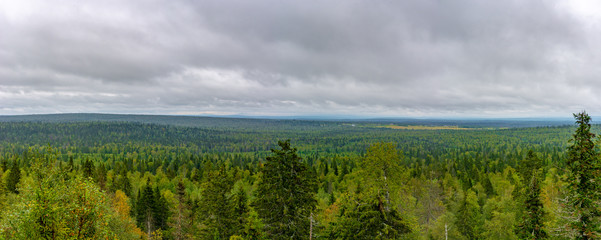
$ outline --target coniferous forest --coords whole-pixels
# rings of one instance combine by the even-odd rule
[[[344,121],[206,118],[160,116],[62,115],[0,118],[0,239],[597,239],[601,238],[601,171],[598,129],[586,112],[575,114],[573,124],[551,126],[543,124],[520,126],[489,122],[462,122],[452,126],[447,122],[430,122],[426,125],[380,121]]]

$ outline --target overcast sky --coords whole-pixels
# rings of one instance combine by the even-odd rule
[[[0,115],[86,112],[164,114],[320,115],[336,115],[406,117],[570,117],[571,113],[586,110],[593,115],[601,115],[601,6],[594,1],[484,1],[480,0],[452,1],[437,0],[377,1],[332,0],[324,1],[274,1],[132,0],[57,0],[0,0]]]

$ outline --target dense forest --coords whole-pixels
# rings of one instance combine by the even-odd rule
[[[418,120],[396,122],[384,120],[360,121],[344,121],[202,118],[158,116],[85,115],[44,117],[3,117],[0,121],[0,239],[593,239],[600,238],[601,192],[596,182],[601,180],[596,133],[599,128],[590,124],[591,118],[585,113],[575,114],[576,124],[566,125],[536,123],[460,121],[426,121],[421,128]]]

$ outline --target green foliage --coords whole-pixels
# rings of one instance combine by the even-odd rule
[[[240,237],[246,239],[309,238],[309,216],[313,213],[313,239],[484,239],[515,239],[529,227],[545,230],[551,239],[575,238],[559,234],[565,220],[573,220],[575,209],[562,207],[562,198],[577,196],[572,192],[566,192],[564,169],[570,169],[566,160],[568,140],[574,128],[569,126],[528,128],[451,130],[399,130],[372,127],[383,123],[358,122],[351,124],[333,121],[325,121],[162,118],[131,116],[136,122],[126,122],[119,116],[101,116],[101,123],[84,120],[65,122],[0,122],[0,150],[1,176],[4,184],[8,184],[11,173],[22,173],[17,185],[20,193],[0,192],[0,238],[40,238],[40,234],[27,237],[25,233],[39,231],[25,225],[23,218],[48,214],[47,223],[39,223],[59,234],[73,227],[65,221],[78,222],[57,203],[95,209],[83,219],[87,222],[103,222],[98,216],[108,219],[109,231],[101,226],[81,229],[81,236],[110,236],[98,234],[108,231],[119,239],[143,238],[186,239],[224,239]],[[36,177],[37,160],[51,166],[57,177]],[[39,192],[49,205],[32,212],[23,202],[40,205],[31,192],[43,186]],[[540,192],[530,186],[534,168],[546,177],[537,182]],[[278,145],[276,139],[290,138],[299,150],[283,146],[271,152]],[[275,215],[298,222],[285,226]],[[299,233],[276,234],[273,229],[284,232],[289,226]],[[74,201],[82,193],[95,201]],[[259,207],[262,200],[270,198],[271,202]],[[128,215],[133,216],[141,229],[137,228]],[[18,160],[19,171],[10,170]],[[56,149],[51,151],[46,148],[48,143]],[[287,197],[296,193],[301,199]],[[567,219],[562,214],[566,211],[571,214]],[[85,190],[77,188],[79,181]]]
[[[177,205],[173,213],[174,213],[173,220],[171,224],[173,231],[173,238],[177,240],[188,239],[192,237],[190,233],[191,231],[191,214],[189,206],[187,201],[188,199],[185,186],[181,179],[177,183],[176,191],[177,201]]]
[[[265,225],[265,233],[269,239],[305,239],[309,238],[310,223],[309,218],[316,205],[315,195],[316,189],[315,177],[311,173],[296,152],[297,148],[290,148],[290,140],[277,142],[281,149],[272,149],[272,156],[268,157],[261,171],[262,176],[258,184],[256,197],[253,206]]]
[[[204,185],[200,209],[201,216],[203,227],[202,225],[203,238],[208,239],[214,237],[218,239],[228,239],[232,234],[232,223],[236,221],[232,217],[233,212],[228,199],[228,195],[231,189],[233,183],[227,174],[223,166],[218,169],[207,172],[207,179]]]
[[[525,206],[526,214],[524,214],[521,224],[518,227],[519,236],[523,239],[544,239],[548,237],[547,232],[543,223],[544,221],[545,213],[543,207],[544,207],[541,198],[541,189],[539,184],[539,180],[535,173],[533,174],[525,197]]]
[[[578,127],[573,135],[572,144],[568,149],[568,156],[567,163],[570,174],[568,180],[568,187],[571,192],[569,200],[570,205],[576,218],[570,225],[577,232],[577,239],[592,239],[601,237],[600,233],[601,215],[599,202],[601,201],[601,189],[599,183],[601,180],[599,172],[600,168],[599,161],[599,154],[595,147],[595,134],[591,133],[590,117],[585,111],[578,114],[574,114]]]
[[[471,190],[467,190],[458,205],[456,216],[455,226],[457,226],[458,230],[461,234],[469,239],[479,239],[481,236],[481,232],[482,220],[480,212],[480,207],[478,204],[476,193]]]
[[[7,239],[103,239],[107,238],[130,239],[136,239],[140,237],[131,229],[127,229],[127,220],[116,215],[105,195],[99,189],[96,185],[86,179],[78,178],[65,179],[65,173],[58,169],[53,155],[45,156],[36,155],[32,160],[31,174],[33,182],[24,185],[14,204],[7,209],[0,225],[0,236]]]
[[[19,193],[17,186],[19,184],[21,177],[21,171],[18,165],[18,161],[13,161],[13,163],[11,166],[10,172],[9,172],[7,181],[6,182],[6,189],[11,192],[15,193]]]
[[[521,160],[519,166],[518,170],[522,179],[526,184],[524,185],[528,185],[531,181],[532,177],[537,171],[543,167],[543,163],[542,162],[535,152],[531,149],[529,149],[526,157],[522,162]]]
[[[245,228],[248,224],[248,213],[249,215],[248,199],[246,193],[243,188],[238,188],[232,195],[229,201],[231,205],[230,209],[233,211],[230,217],[233,221],[230,227],[234,230],[233,234],[237,235],[242,236],[246,235]]]
[[[337,239],[395,239],[411,231],[407,223],[392,203],[391,194],[397,187],[402,169],[399,164],[400,157],[394,145],[389,143],[378,143],[370,147],[367,152],[365,157],[360,162],[362,169],[358,174],[360,183],[365,183],[366,190],[362,190],[361,186],[357,186],[354,195],[346,195],[342,205],[338,222],[334,223],[330,231],[330,237]]]
[[[94,165],[92,161],[88,159],[86,159],[83,165],[83,177],[86,178],[90,178],[94,177],[94,169],[95,171]]]
[[[169,214],[166,200],[161,194],[158,188],[153,190],[149,180],[148,180],[146,185],[140,193],[139,191],[136,207],[136,219],[139,227],[145,231],[149,237],[153,235],[153,233],[157,231],[165,230],[167,226],[167,218]]]

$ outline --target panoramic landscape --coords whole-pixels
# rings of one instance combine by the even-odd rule
[[[418,240],[519,239],[601,239],[601,70],[601,3],[592,0],[550,1],[340,1],[220,1],[94,0],[80,1],[0,0],[0,239],[208,239],[212,240],[329,239],[414,239]]]

